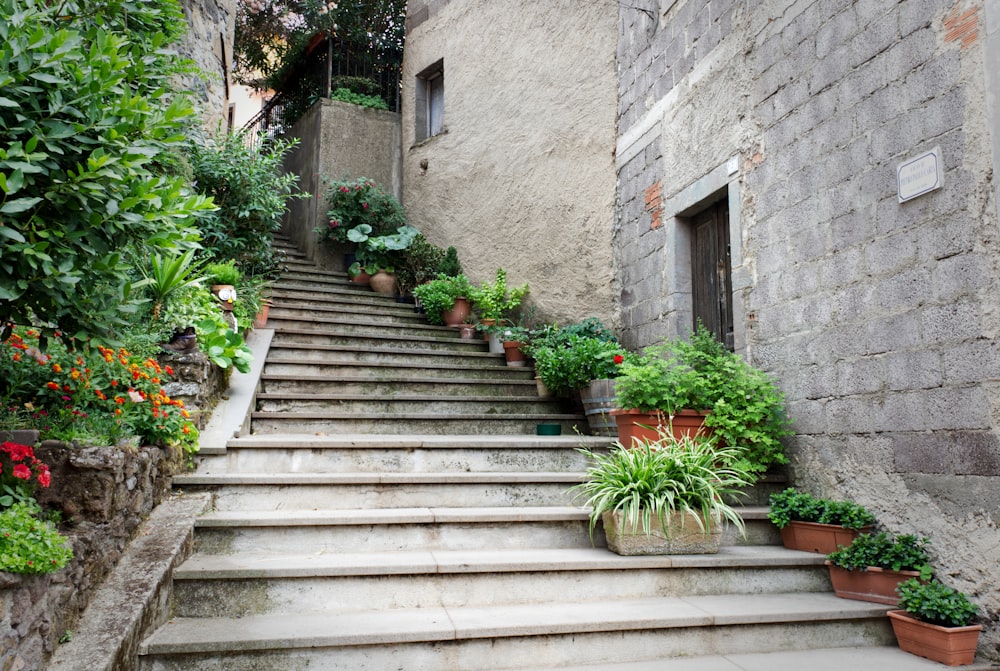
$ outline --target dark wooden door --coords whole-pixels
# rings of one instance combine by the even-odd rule
[[[734,348],[732,306],[732,282],[730,248],[728,202],[724,199],[694,217],[693,222],[692,255],[692,277],[694,326],[699,321],[730,349]]]

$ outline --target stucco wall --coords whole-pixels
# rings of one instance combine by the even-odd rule
[[[971,0],[905,0],[901,2],[679,0],[661,2],[656,21],[626,6],[621,9],[618,164],[620,212],[615,247],[627,340],[634,345],[650,344],[690,327],[684,320],[684,273],[674,244],[685,232],[684,209],[721,185],[729,192],[735,222],[734,301],[742,332],[742,350],[751,361],[773,373],[787,395],[797,434],[790,443],[795,483],[821,495],[852,498],[870,507],[889,530],[931,536],[938,576],[973,595],[989,625],[979,651],[1000,658],[1000,532],[1000,356],[1000,260],[992,151],[995,120],[988,118],[984,3]],[[908,202],[897,202],[896,167],[901,161],[940,146],[944,167],[944,187]]]
[[[202,106],[203,124],[208,131],[226,130],[225,122],[227,118],[232,66],[233,44],[235,26],[236,0],[184,0],[182,4],[188,24],[188,30],[178,50],[193,60],[201,72],[185,78],[185,84],[194,92],[197,103]]]
[[[371,109],[332,100],[320,100],[292,128],[287,135],[301,141],[286,157],[284,169],[300,176],[300,188],[309,193],[311,197],[291,201],[282,229],[305,254],[324,267],[344,271],[343,251],[318,244],[313,229],[326,223],[326,183],[330,180],[356,179],[367,176],[398,197],[402,188],[400,114]]]
[[[616,9],[612,3],[585,3],[575,0],[439,1],[410,3],[403,77],[404,204],[411,222],[438,246],[455,245],[466,273],[476,282],[492,278],[497,267],[506,268],[510,285],[529,282],[537,318],[564,322],[594,315],[612,325],[611,232],[614,206],[615,50]],[[444,132],[415,145],[415,76],[441,58],[444,66]]]

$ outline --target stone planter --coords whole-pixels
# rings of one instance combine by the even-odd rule
[[[836,595],[841,598],[851,599],[897,606],[899,602],[899,598],[896,589],[899,583],[911,578],[920,578],[920,573],[916,571],[896,571],[874,567],[869,567],[865,570],[848,570],[833,564],[827,560],[832,585]]]
[[[602,520],[609,549],[620,555],[713,554],[718,552],[722,531],[721,525],[711,525],[704,530],[691,514],[673,513],[666,525],[666,534],[660,520],[653,518],[648,536],[643,530],[641,523],[637,519],[635,525],[622,525],[622,513],[615,512],[602,514]]]
[[[780,530],[783,544],[788,549],[798,550],[823,554],[829,554],[837,550],[841,546],[848,547],[859,534],[872,532],[873,527],[865,527],[857,531],[836,525],[797,521],[793,521]]]
[[[900,649],[912,654],[919,656],[950,666],[956,666],[972,664],[974,660],[982,625],[973,625],[962,627],[945,627],[926,623],[911,616],[901,609],[888,612]]]

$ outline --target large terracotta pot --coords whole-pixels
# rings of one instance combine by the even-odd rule
[[[381,295],[388,296],[395,296],[397,292],[397,287],[395,275],[381,270],[370,276],[369,284],[373,291]]]
[[[927,623],[913,617],[901,609],[887,612],[900,648],[905,651],[950,666],[972,664],[974,660],[982,625],[971,625],[963,627],[944,627]]]
[[[700,554],[713,554],[718,552],[722,530],[721,525],[710,525],[704,530],[690,513],[672,513],[666,524],[666,534],[659,519],[652,519],[649,536],[644,532],[640,521],[635,519],[635,524],[622,526],[622,512],[611,512],[602,514],[602,520],[609,550],[621,555]]]
[[[851,599],[897,606],[899,602],[899,597],[896,591],[898,584],[910,578],[919,578],[921,574],[917,571],[896,571],[875,567],[869,567],[865,570],[848,570],[833,564],[827,560],[832,585],[836,595],[841,598]]]
[[[615,409],[611,413],[616,423],[619,442],[626,447],[631,447],[634,442],[651,441],[658,439],[658,426],[667,429],[676,438],[687,436],[708,435],[703,423],[708,413],[692,410],[682,410],[670,416],[658,411],[646,412],[634,409]]]
[[[463,297],[456,298],[452,309],[442,312],[442,318],[446,326],[455,327],[459,327],[465,322],[471,311],[471,306],[467,298]]]
[[[873,527],[869,526],[857,531],[837,525],[797,521],[791,521],[788,525],[780,530],[784,547],[791,549],[824,554],[829,554],[837,550],[839,546],[848,547],[858,535],[871,532]]]

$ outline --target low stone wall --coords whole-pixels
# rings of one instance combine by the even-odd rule
[[[25,576],[0,572],[0,671],[35,671],[43,668],[61,638],[73,629],[94,592],[118,562],[128,542],[140,524],[169,491],[171,477],[183,464],[179,453],[154,447],[127,449],[116,447],[80,447],[55,441],[46,441],[35,449],[36,456],[51,467],[53,485],[39,494],[38,501],[47,508],[62,511],[66,523],[63,530],[72,544],[75,558],[61,571],[49,575]]]

